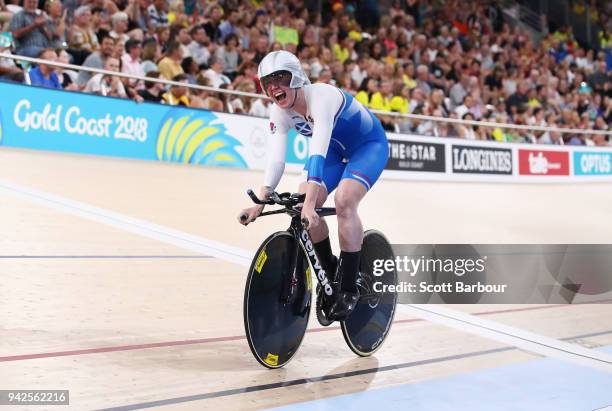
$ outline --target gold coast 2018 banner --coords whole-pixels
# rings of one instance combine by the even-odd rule
[[[4,146],[164,161],[211,166],[224,166],[242,168],[263,168],[268,121],[264,119],[159,104],[137,103],[133,101],[72,92],[60,91],[9,83],[0,83],[0,145]],[[288,158],[289,162],[303,164],[307,156],[307,144],[292,141]]]

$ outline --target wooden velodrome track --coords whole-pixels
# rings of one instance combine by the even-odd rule
[[[346,347],[338,327],[321,328],[314,320],[296,358],[285,368],[273,371],[262,369],[252,357],[243,333],[242,304],[246,267],[231,260],[232,246],[252,253],[269,232],[287,227],[286,216],[271,217],[244,228],[234,218],[249,202],[244,189],[259,186],[262,173],[51,153],[2,149],[0,153],[0,311],[0,389],[70,389],[70,409],[83,410],[115,407],[169,409],[257,409],[328,398],[343,394],[376,392],[378,388],[425,383],[521,364],[540,364],[542,355],[467,331],[426,321],[399,310],[390,336],[375,357],[359,359]],[[365,200],[360,211],[367,228],[380,228],[395,243],[612,243],[612,184],[544,185],[430,183],[381,180]],[[589,349],[612,345],[612,305],[500,306],[454,306],[449,308]],[[195,248],[172,237],[181,233],[206,240]],[[298,176],[286,176],[280,188],[294,190]],[[362,409],[364,402],[358,399],[341,409]],[[436,409],[463,409],[457,401]],[[325,402],[317,402],[313,409],[326,409]],[[117,213],[137,220],[117,219]],[[502,409],[490,404],[481,409]]]

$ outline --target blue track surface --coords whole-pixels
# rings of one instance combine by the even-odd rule
[[[514,411],[519,410],[590,411],[612,405],[612,374],[555,359],[544,358],[467,374],[460,374],[450,377],[387,388],[370,390],[356,393],[296,404],[274,409],[290,411],[335,410],[360,410],[377,411],[382,410],[439,411],[478,410]],[[612,346],[600,350],[612,353]]]

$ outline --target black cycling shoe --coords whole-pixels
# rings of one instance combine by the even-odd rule
[[[359,292],[339,291],[335,301],[334,301],[329,310],[328,318],[337,321],[345,321],[355,308],[359,300]]]

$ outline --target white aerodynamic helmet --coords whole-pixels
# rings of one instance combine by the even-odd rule
[[[274,51],[266,55],[260,63],[258,69],[258,77],[261,82],[264,77],[279,71],[286,71],[290,72],[292,76],[289,86],[291,88],[299,88],[305,85],[311,84],[310,81],[304,71],[298,58],[292,53],[285,51]],[[262,87],[266,93],[267,91],[262,83]]]

